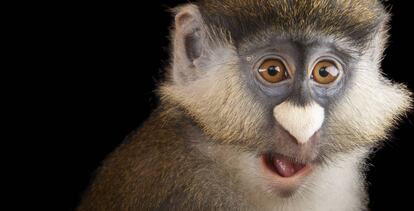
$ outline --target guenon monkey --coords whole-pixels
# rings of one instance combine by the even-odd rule
[[[86,193],[78,209],[82,211],[129,210],[294,210],[365,210],[367,203],[364,181],[365,159],[372,149],[388,137],[392,128],[411,106],[410,94],[404,85],[393,83],[382,75],[380,65],[388,35],[389,14],[379,0],[203,0],[175,8],[175,21],[172,33],[172,56],[167,79],[159,87],[160,104],[141,128],[107,158],[99,170],[93,183]]]

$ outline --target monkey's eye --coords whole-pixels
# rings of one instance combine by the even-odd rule
[[[318,83],[323,84],[328,84],[334,82],[338,77],[340,72],[337,67],[333,62],[329,61],[322,61],[318,63],[317,63],[313,69],[311,78]]]
[[[276,83],[284,80],[288,78],[288,73],[285,66],[280,60],[276,59],[268,59],[263,62],[258,69],[258,71],[261,77],[265,80],[270,83]]]

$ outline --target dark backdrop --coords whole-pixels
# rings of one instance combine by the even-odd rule
[[[48,83],[44,90],[58,91],[58,94],[51,94],[46,110],[53,117],[49,119],[49,135],[53,140],[49,145],[48,161],[52,161],[49,166],[54,170],[41,180],[53,186],[42,199],[53,202],[54,210],[72,210],[79,202],[81,194],[89,183],[94,171],[105,157],[121,143],[123,139],[143,122],[158,102],[153,91],[168,61],[168,32],[172,19],[167,9],[187,1],[146,1],[145,3],[133,4],[116,3],[76,4],[70,5],[63,18],[55,23],[59,29],[54,37],[52,57],[55,63],[52,82]],[[397,210],[412,206],[408,192],[404,194],[405,190],[412,190],[413,180],[411,169],[414,127],[412,122],[414,115],[410,115],[394,133],[392,140],[371,159],[372,166],[368,174],[370,201],[370,207],[374,210],[383,210],[391,205]],[[406,83],[413,91],[412,60],[413,15],[408,1],[387,1],[387,5],[392,6],[391,10],[393,14],[390,46],[387,51],[383,64],[386,74],[395,81]]]

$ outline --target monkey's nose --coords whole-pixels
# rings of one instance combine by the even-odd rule
[[[294,137],[295,137],[299,144],[303,144],[308,142],[315,133],[319,130],[323,123],[324,119],[324,109],[318,104],[314,102],[305,106],[298,106],[293,104],[289,102],[283,102],[275,107],[273,111],[274,116],[280,125]]]

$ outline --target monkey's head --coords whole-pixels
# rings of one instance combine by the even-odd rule
[[[176,9],[172,64],[168,80],[161,88],[161,95],[184,109],[208,138],[208,146],[227,146],[241,153],[250,153],[266,171],[273,172],[280,184],[286,179],[304,176],[318,166],[340,154],[367,150],[389,136],[390,130],[410,106],[410,94],[403,85],[394,83],[384,77],[379,68],[386,43],[389,16],[380,1],[372,0],[231,0],[212,1],[206,0]]]

